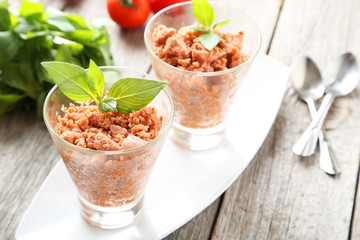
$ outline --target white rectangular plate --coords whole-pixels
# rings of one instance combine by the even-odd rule
[[[156,164],[146,190],[144,208],[132,225],[120,230],[102,230],[87,223],[80,214],[76,190],[62,162],[57,164],[42,185],[26,212],[16,232],[16,239],[21,240],[34,239],[38,240],[45,239],[77,240],[82,239],[92,240],[111,239],[158,239],[166,236],[180,227],[207,207],[215,200],[234,182],[247,166],[261,146],[273,124],[281,104],[287,84],[289,70],[286,65],[265,55],[260,55],[255,61],[234,102],[229,118],[227,130],[224,142],[219,146],[211,150],[195,152],[183,149],[174,144],[170,139],[167,140]]]

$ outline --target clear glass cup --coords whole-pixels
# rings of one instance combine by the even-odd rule
[[[229,6],[229,2],[211,2],[215,13],[215,23],[230,19],[230,22],[220,28],[221,32],[244,32],[243,52],[250,56],[247,61],[233,68],[227,70],[215,72],[195,72],[180,69],[169,64],[160,59],[153,51],[155,47],[152,35],[153,31],[157,26],[163,25],[177,29],[195,24],[196,20],[194,16],[191,2],[179,3],[166,8],[154,15],[147,25],[144,34],[145,44],[150,57],[153,69],[158,79],[168,82],[175,104],[176,111],[171,137],[175,142],[184,147],[195,150],[202,150],[211,148],[217,145],[222,141],[224,134],[226,122],[226,118],[233,99],[243,80],[247,75],[250,66],[260,49],[261,43],[261,38],[260,33],[255,23],[248,17],[236,6]]]
[[[155,162],[160,152],[173,121],[174,113],[174,106],[172,98],[169,92],[165,87],[149,105],[156,108],[159,116],[163,116],[162,128],[157,138],[141,146],[131,149],[120,151],[100,151],[82,148],[72,144],[61,138],[57,133],[58,118],[64,116],[63,107],[67,107],[71,103],[77,105],[81,104],[68,99],[56,86],[49,92],[44,105],[44,120],[54,143],[63,160],[66,167],[78,191],[82,216],[91,223],[99,227],[106,229],[113,229],[123,227],[132,223],[135,217],[141,210],[144,196],[144,191]],[[127,68],[109,67],[100,67],[104,74],[105,80],[105,90],[109,90],[112,84],[121,78],[127,77],[146,78],[151,78],[150,76],[138,71]]]

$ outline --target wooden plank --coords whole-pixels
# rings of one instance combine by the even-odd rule
[[[206,209],[202,213],[198,215],[182,227],[168,236],[163,240],[169,240],[174,239],[178,240],[199,239],[209,239],[214,221],[216,220],[217,211],[220,206],[221,202],[221,197],[220,197]]]
[[[15,230],[24,212],[27,208],[41,184],[59,158],[59,156],[42,121],[37,121],[33,115],[26,113],[15,113],[13,114],[0,117],[0,173],[0,217],[0,239],[7,239],[13,238]]]
[[[275,27],[281,6],[283,0],[232,0],[231,3],[232,4],[240,5],[245,14],[246,14],[252,18],[258,26],[261,32],[262,38],[262,52],[266,52],[270,43],[273,31]],[[187,239],[185,240],[209,239],[212,229],[213,218],[215,217],[214,213],[216,213],[215,209],[222,206],[219,205],[219,199],[211,205],[196,217],[189,222],[181,228],[166,238],[166,240],[170,240]],[[154,75],[153,71],[150,72]]]
[[[356,194],[356,200],[353,212],[353,216],[351,228],[351,239],[356,240],[360,239],[360,187],[358,184]],[[360,173],[359,171],[358,180],[359,182]]]
[[[347,97],[336,100],[326,121],[327,133],[342,166],[343,172],[339,177],[331,177],[325,174],[319,169],[318,158],[318,153],[311,157],[301,158],[292,153],[292,146],[310,122],[310,117],[306,105],[299,100],[293,90],[289,88],[286,94],[280,111],[272,129],[264,144],[251,164],[244,173],[226,193],[212,239],[347,239],[349,234],[355,189],[359,166],[360,124],[359,120],[360,112],[358,105],[360,98],[359,85],[356,90]],[[357,10],[360,6],[360,2],[351,0],[337,1],[317,1],[305,0],[303,1],[285,1],[270,49],[270,55],[283,61],[288,64],[298,53],[306,53],[313,57],[322,70],[334,58],[345,51],[350,50],[355,53],[360,61],[360,35],[355,33],[359,29],[360,17]],[[360,220],[359,213],[355,213],[353,228],[353,239],[358,237]]]
[[[278,17],[280,13],[281,7],[284,0],[230,0],[231,3],[236,6],[241,6],[243,12],[247,15],[252,18],[252,20],[256,23],[259,28],[261,34],[262,40],[262,44],[261,48],[262,52],[267,52],[271,39],[273,35],[273,32],[276,26]]]
[[[150,65],[150,60],[148,56],[146,51],[143,37],[145,26],[138,28],[130,30],[123,29],[115,24],[107,27],[108,31],[110,35],[111,47],[111,51],[113,55],[115,65],[123,67],[131,67],[141,71],[145,72],[149,69]],[[76,4],[72,4],[68,6],[65,10],[67,12],[72,12],[80,15],[86,19],[92,19],[96,18],[109,17],[106,6],[105,1],[100,4],[98,0],[88,0],[86,1],[76,1],[75,0]]]

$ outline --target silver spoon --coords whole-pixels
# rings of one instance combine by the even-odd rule
[[[330,65],[328,78],[330,83],[326,87],[326,91],[327,93],[316,115],[313,119],[309,126],[294,146],[292,151],[298,155],[309,156],[313,154],[315,150],[318,137],[324,121],[329,110],[333,102],[336,97],[344,96],[348,94],[356,87],[359,80],[359,71],[357,63],[355,57],[350,53],[346,53],[337,58],[334,62]]]
[[[314,102],[322,97],[325,91],[325,87],[322,81],[321,75],[316,65],[309,57],[305,56],[299,56],[292,65],[291,70],[291,76],[290,76],[293,86],[293,87],[298,94],[307,104],[309,108],[312,118],[316,117],[317,112],[316,107]],[[320,168],[325,172],[332,175],[337,174],[341,172],[340,168],[330,144],[327,139],[322,128],[319,134],[320,157],[319,160],[320,164]]]

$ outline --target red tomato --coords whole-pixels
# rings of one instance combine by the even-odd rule
[[[150,13],[150,5],[148,0],[107,0],[107,7],[110,17],[119,25],[124,28],[128,28],[129,29],[138,27],[143,25],[146,21]]]
[[[188,1],[190,0],[150,0],[150,5],[152,12],[156,13],[162,9],[168,6],[178,3]]]

